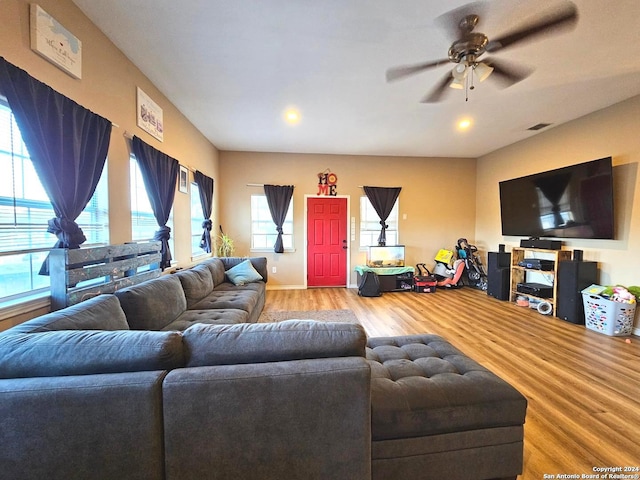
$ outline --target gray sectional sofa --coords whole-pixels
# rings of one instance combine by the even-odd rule
[[[265,301],[266,259],[251,258],[251,265],[261,278],[234,286],[229,271],[244,259],[210,259],[195,267],[91,299],[24,323],[0,334],[0,470],[2,478],[31,479],[304,479],[361,480],[447,478],[451,480],[514,478],[522,469],[522,432],[527,400],[514,389],[437,336],[429,335],[367,339],[361,325],[297,320],[269,324],[256,323]]]
[[[268,277],[266,258],[256,257],[245,259],[234,257],[208,259],[192,268],[178,271],[174,274],[162,276],[158,278],[116,291],[115,294],[119,299],[131,329],[140,330],[183,330],[196,323],[219,324],[256,323],[265,304],[265,287]],[[244,263],[249,262],[261,280],[236,285],[228,278],[228,272]]]

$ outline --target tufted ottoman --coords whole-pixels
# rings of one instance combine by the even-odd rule
[[[367,356],[372,372],[372,479],[377,480],[414,480],[418,479],[479,480],[499,478],[514,478],[522,472],[523,449],[523,431],[527,402],[525,397],[503,380],[463,354],[440,336],[426,334],[396,337],[372,338],[368,341]]]

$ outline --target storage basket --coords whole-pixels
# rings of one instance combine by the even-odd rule
[[[591,293],[586,293],[582,291],[585,316],[585,326],[589,329],[611,336],[623,336],[630,335],[633,329],[636,303],[624,303],[609,300],[599,295],[595,295]]]

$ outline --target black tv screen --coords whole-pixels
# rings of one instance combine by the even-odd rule
[[[501,182],[499,183],[500,197],[502,235],[511,236],[609,239],[614,239],[612,162],[610,157],[600,159]]]

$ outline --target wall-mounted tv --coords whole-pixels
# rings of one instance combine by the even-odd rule
[[[509,236],[576,238],[614,239],[614,229],[612,162],[611,156],[596,160],[505,181],[499,182],[502,231],[502,235]]]

